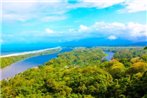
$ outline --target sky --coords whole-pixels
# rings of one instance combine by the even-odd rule
[[[25,44],[29,43],[60,42],[64,42],[82,39],[87,38],[102,38],[110,40],[124,39],[136,42],[147,41],[147,23],[146,25],[147,20],[146,18],[147,4],[146,0],[2,0],[1,9],[2,12],[0,16],[2,20],[1,29],[1,37],[0,44],[19,44],[17,43]]]

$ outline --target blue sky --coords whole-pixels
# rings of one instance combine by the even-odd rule
[[[130,40],[136,42],[143,41],[147,41],[147,34],[146,27],[147,29],[146,18],[146,7],[147,5],[146,0],[53,0],[25,0],[2,0],[2,20],[1,43],[4,44],[28,43],[59,42],[63,42],[88,38],[92,37],[103,38],[111,40],[122,39]]]

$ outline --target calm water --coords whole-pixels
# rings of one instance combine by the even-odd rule
[[[104,58],[109,61],[113,58],[114,52],[109,51],[105,51],[105,53],[108,55]]]
[[[1,75],[2,73],[1,77],[1,80],[4,79],[15,76],[17,74],[26,70],[30,68],[35,67],[44,63],[51,59],[56,57],[57,56],[57,52],[56,54],[45,55],[41,56],[33,57],[26,59],[22,61],[17,62],[3,69],[1,69]]]
[[[62,52],[46,55],[33,57],[17,62],[5,68],[1,69],[0,68],[1,76],[0,80],[9,78],[13,77],[17,74],[21,72],[23,72],[28,69],[34,67],[38,66],[45,63],[46,62],[54,58],[56,58],[59,53],[71,51],[73,49],[69,48],[66,48],[61,51]],[[107,60],[111,60],[114,54],[113,52],[106,52],[104,53],[109,54],[105,57]]]

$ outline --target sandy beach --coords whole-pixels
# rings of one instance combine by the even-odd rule
[[[1,55],[0,57],[7,57],[14,56],[23,55],[30,54],[37,53],[49,50],[61,48],[62,47],[57,47],[53,48],[50,48],[38,50],[32,51],[30,51],[18,53],[9,54],[5,55]]]

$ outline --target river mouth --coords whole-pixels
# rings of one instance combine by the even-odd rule
[[[11,78],[15,76],[17,74],[23,72],[28,69],[30,68],[37,67],[40,65],[41,65],[50,60],[57,57],[59,53],[68,52],[72,50],[72,48],[65,48],[63,49],[62,50],[62,51],[57,53],[45,55],[38,56],[32,57],[26,59],[15,63],[10,65],[10,66],[5,67],[7,68],[0,69],[1,75],[0,80]],[[113,58],[114,52],[108,51],[103,51],[108,55],[105,57],[104,58],[109,61]]]
[[[72,48],[61,48],[63,49],[59,52],[58,52],[51,54],[45,55],[35,56],[28,58],[24,60],[22,60],[12,64],[11,65],[6,67],[2,69],[0,69],[0,75],[1,73],[0,77],[0,80],[11,78],[15,76],[17,74],[23,72],[28,69],[30,68],[37,67],[44,64],[46,62],[52,59],[57,57],[59,53],[67,52],[72,50]]]
[[[10,65],[11,66],[7,66],[6,68],[1,69],[1,74],[2,74],[0,79],[2,80],[5,79],[12,77],[21,72],[23,72],[28,69],[34,67],[36,67],[40,65],[45,63],[45,62],[54,58],[57,57],[57,52],[56,54],[52,54],[48,55],[38,56],[29,58],[22,61],[20,61]]]

